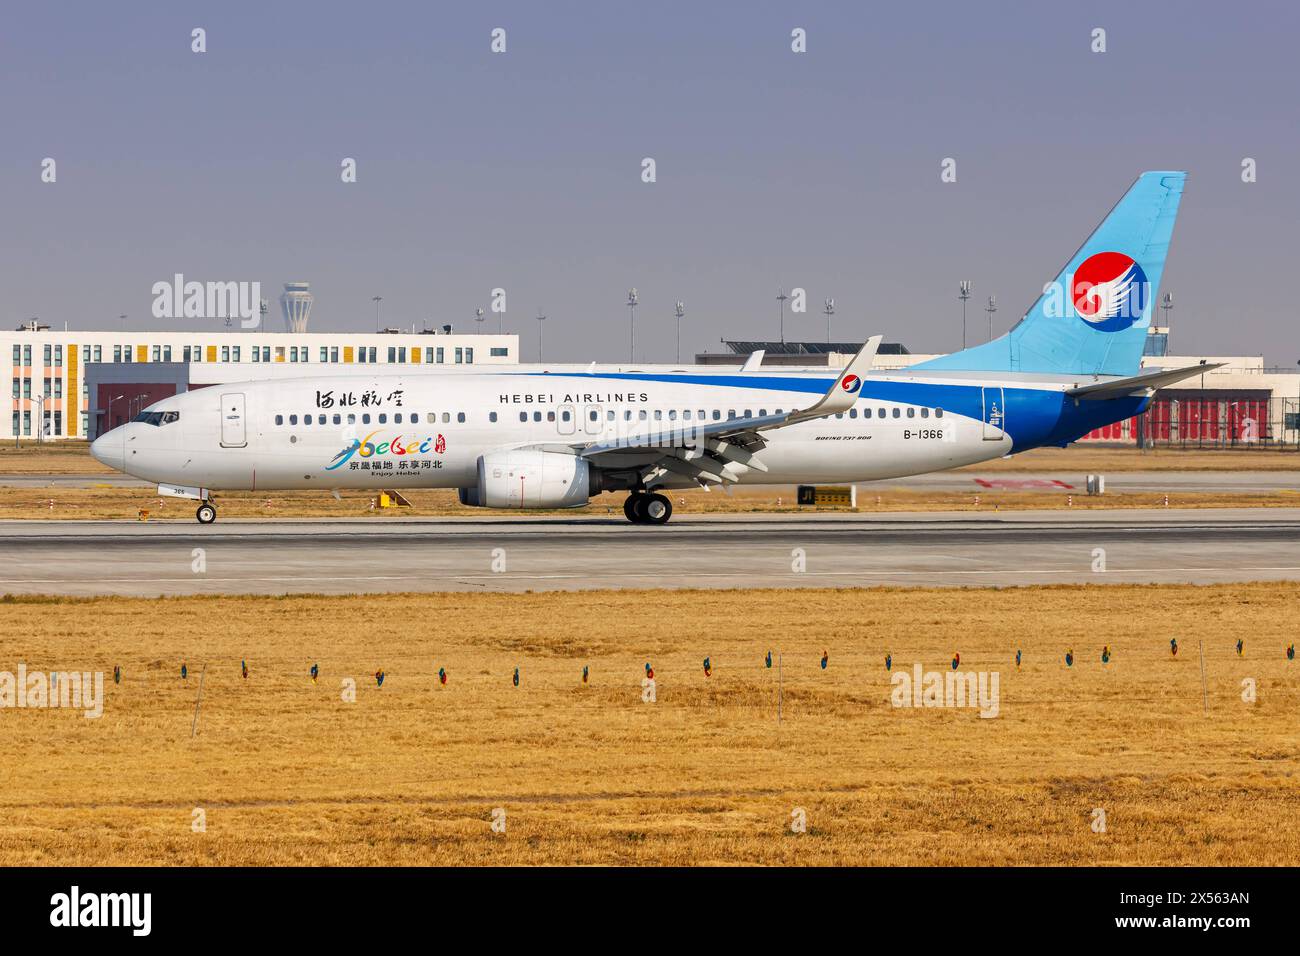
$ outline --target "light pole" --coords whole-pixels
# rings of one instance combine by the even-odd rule
[[[112,430],[111,408],[114,401],[121,400],[125,395],[119,395],[109,399],[105,416],[105,425],[108,426],[99,433],[102,434]]]
[[[543,324],[547,317],[539,307],[537,316],[539,336],[539,364],[543,361]]]
[[[784,333],[783,329],[784,321],[784,307],[785,303],[789,297],[784,293],[783,289],[779,289],[776,298],[779,304],[780,326],[780,341],[784,344]]]
[[[684,303],[680,300],[675,303],[674,312],[676,320],[676,361],[680,365],[680,337],[681,321],[685,314]]]
[[[372,300],[375,304],[376,326],[376,332],[380,332],[380,304],[384,298],[380,295],[372,296]]]
[[[966,302],[971,297],[973,285],[970,280],[962,280],[959,285],[959,298],[962,304],[962,347],[964,350],[967,346]]]
[[[997,311],[996,298],[993,296],[989,296],[987,305],[984,309],[988,315],[988,340],[991,341],[992,337],[992,324],[993,314]]]
[[[1172,293],[1167,291],[1162,297],[1162,301],[1161,308],[1164,312],[1164,326],[1168,330],[1170,321],[1169,314],[1173,307],[1173,298]]]
[[[482,324],[485,320],[485,311],[480,307],[475,310],[475,319],[481,334],[482,328]]]
[[[635,287],[630,289],[628,293],[627,304],[629,308],[630,316],[630,362],[635,364],[635,309],[639,301],[638,291]]]
[[[831,320],[835,311],[834,302],[832,298],[825,299],[823,311],[826,316],[827,326],[827,344],[829,345],[832,339],[831,334]]]
[[[43,428],[44,430],[44,405],[47,397],[43,395],[37,395],[32,398],[32,402],[38,402],[40,407],[39,416],[37,422],[37,445],[41,443]]]

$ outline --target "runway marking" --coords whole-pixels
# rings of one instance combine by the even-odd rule
[[[794,580],[810,578],[864,576],[884,577],[918,575],[946,576],[963,575],[1033,575],[1084,574],[1099,577],[1120,574],[1289,572],[1300,572],[1300,567],[1227,567],[1110,569],[1096,573],[1085,567],[1054,569],[1020,569],[1016,568],[961,570],[933,569],[898,570],[878,570],[770,573],[771,578],[783,577]],[[392,581],[408,581],[411,574],[398,575],[347,577],[295,577],[258,576],[235,578],[155,578],[152,582],[160,585],[181,583],[246,584],[260,582],[289,582],[293,583],[322,581],[338,583]],[[625,572],[611,578],[579,573],[555,574],[533,574],[518,572],[479,575],[455,574],[453,583],[476,584],[479,579],[501,581],[582,579],[597,582],[630,578],[664,579],[665,572]],[[743,577],[751,580],[755,570],[731,572],[719,571],[690,573],[677,569],[672,572],[672,577],[709,578]],[[69,585],[68,579],[32,579],[0,578],[0,585]],[[90,583],[139,585],[140,578],[124,579],[98,578]]]

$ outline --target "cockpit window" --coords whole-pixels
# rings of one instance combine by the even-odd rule
[[[179,412],[173,411],[157,412],[159,411],[152,411],[148,412],[142,412],[136,416],[132,421],[147,424],[159,427],[178,421],[179,417]]]

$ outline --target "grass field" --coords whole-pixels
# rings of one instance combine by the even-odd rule
[[[961,469],[976,474],[1032,471],[1073,476],[1081,487],[1084,473],[1153,470],[1300,470],[1300,454],[1273,451],[1142,452],[1120,448],[1073,448],[1069,449],[1037,449],[1018,456]],[[874,489],[869,482],[859,487],[861,511],[949,511],[1082,508],[1097,509],[1166,507],[1164,495],[1153,493],[1112,493],[1097,498],[1055,489],[1016,490],[971,488],[970,493],[919,489]],[[93,519],[138,518],[144,510],[150,520],[193,519],[194,502],[160,498],[148,489],[101,484],[83,488],[22,486],[0,486],[0,518],[39,519]],[[345,492],[337,501],[325,491],[220,494],[218,503],[222,517],[305,517],[482,515],[482,510],[461,507],[452,491],[416,490],[407,495],[413,507],[381,512],[372,507],[373,493]],[[89,457],[84,442],[64,442],[41,445],[0,446],[0,474],[110,475],[114,473]],[[678,491],[671,494],[678,513],[795,512],[794,488],[782,486],[736,487],[730,496],[721,492]],[[1275,493],[1195,492],[1169,496],[1168,508],[1246,507],[1295,507],[1300,505],[1300,490]],[[570,513],[620,514],[625,494],[597,496],[588,507]]]
[[[1300,737],[1295,733],[1300,662],[1288,661],[1300,584],[1207,587],[1109,586],[966,590],[757,591],[126,600],[6,599],[0,602],[0,670],[102,670],[108,675],[104,716],[94,721],[65,710],[1,709],[0,864],[498,864],[551,863],[776,864],[1300,864]],[[960,651],[962,669],[1000,672],[1000,714],[985,720],[970,710],[893,708],[885,652],[898,670],[942,668]],[[641,702],[645,663],[656,670],[657,701]],[[1204,642],[1210,713],[1203,713],[1198,644]],[[207,665],[197,737],[190,738],[200,671]],[[807,833],[790,832],[795,807],[806,811]],[[1257,703],[1240,699],[1244,678],[1257,681]],[[488,826],[497,807],[507,811],[504,835]],[[356,702],[341,700],[343,678],[356,679]],[[205,811],[206,832],[192,831],[195,808]],[[1096,809],[1105,812],[1105,833],[1092,830]]]

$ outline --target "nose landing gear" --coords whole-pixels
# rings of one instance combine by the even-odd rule
[[[217,515],[215,507],[209,502],[204,501],[198,508],[196,512],[196,518],[200,524],[212,524],[216,519]]]
[[[628,520],[635,524],[649,524],[662,525],[667,523],[672,513],[672,505],[670,499],[661,494],[655,493],[633,492],[625,502],[624,511]]]

